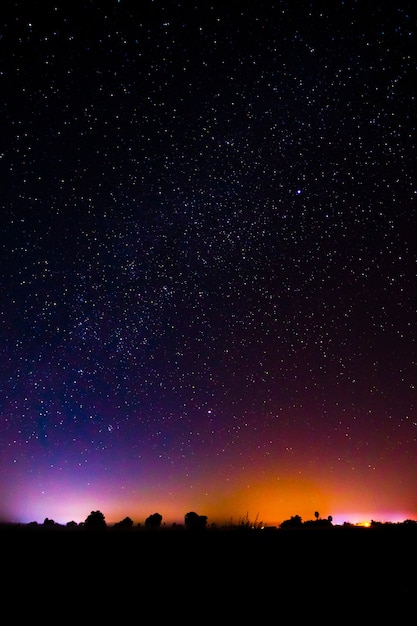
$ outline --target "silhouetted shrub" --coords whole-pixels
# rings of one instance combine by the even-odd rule
[[[74,528],[78,526],[76,522],[72,520],[72,521],[67,522],[66,525],[67,528]]]
[[[184,520],[185,526],[188,530],[202,530],[206,529],[207,525],[207,516],[203,515],[199,515],[194,512],[188,512],[185,516]]]
[[[293,516],[291,516],[291,518],[287,520],[285,520],[280,524],[280,528],[301,528],[303,524],[301,516],[297,515]]]
[[[124,519],[114,524],[114,528],[121,530],[127,530],[132,528],[133,526],[133,520],[129,517],[125,517]]]
[[[245,516],[240,518],[239,518],[238,522],[237,527],[240,530],[246,530],[261,529],[263,526],[263,522],[258,520],[258,513],[256,516],[254,521],[250,520],[248,511]]]

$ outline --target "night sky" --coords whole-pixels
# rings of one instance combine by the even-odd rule
[[[396,521],[417,517],[416,316],[416,57],[416,13],[412,2],[333,1],[329,2],[106,1],[62,2],[2,2],[0,36],[1,126],[0,519],[7,521],[84,521],[91,510],[101,510],[110,524],[129,516],[138,524],[157,511],[166,523],[181,522],[189,510],[208,517],[208,523],[236,521],[245,516],[275,525],[295,514],[313,520],[315,511],[339,523],[365,520]]]

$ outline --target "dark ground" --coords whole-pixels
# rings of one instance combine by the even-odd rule
[[[43,623],[137,623],[150,620],[159,625],[177,619],[186,624],[197,621],[211,624],[260,622],[333,623],[355,620],[355,624],[376,624],[380,619],[395,624],[414,623],[417,606],[417,527],[400,525],[390,525],[379,528],[336,528],[263,531],[255,530],[207,530],[199,533],[181,529],[119,531],[111,528],[95,532],[84,529],[5,527],[1,532],[3,614],[8,603],[15,624],[42,618]]]

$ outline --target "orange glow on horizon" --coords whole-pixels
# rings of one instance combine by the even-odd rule
[[[272,478],[260,472],[253,471],[220,484],[202,476],[190,489],[175,488],[174,481],[169,491],[162,483],[139,487],[132,483],[121,489],[119,485],[106,483],[104,487],[98,482],[88,487],[69,482],[53,484],[48,492],[39,492],[30,483],[20,484],[3,515],[13,522],[27,523],[33,521],[42,523],[46,517],[62,525],[70,521],[83,522],[92,510],[100,510],[110,526],[129,516],[137,524],[143,524],[147,517],[156,512],[162,515],[164,525],[183,524],[185,513],[192,511],[207,516],[208,524],[224,525],[235,524],[244,519],[269,526],[278,526],[284,521],[296,515],[304,521],[314,520],[316,511],[322,520],[331,516],[334,525],[364,523],[373,520],[380,522],[401,522],[407,519],[417,520],[417,510],[410,506],[403,494],[389,500],[390,506],[384,506],[386,499],[378,485],[369,485],[367,489],[359,490],[356,484],[331,482],[320,476],[306,478],[300,473]]]

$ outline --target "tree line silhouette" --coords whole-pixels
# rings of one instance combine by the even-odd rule
[[[254,521],[250,519],[248,513],[244,516],[239,518],[237,522],[230,521],[230,523],[219,526],[215,523],[209,525],[207,516],[191,511],[185,514],[183,524],[172,523],[170,529],[179,529],[183,528],[190,531],[203,531],[209,529],[265,530],[272,530],[324,528],[335,528],[332,515],[321,519],[319,512],[315,510],[314,519],[303,521],[301,516],[297,514],[283,521],[277,526],[266,526],[256,517]],[[140,522],[135,525],[134,521],[128,516],[111,525],[107,524],[104,514],[99,510],[92,510],[83,522],[70,521],[63,525],[56,522],[52,519],[46,517],[41,525],[35,521],[24,524],[17,524],[17,526],[23,526],[31,528],[43,527],[50,528],[60,528],[64,527],[69,529],[82,528],[88,530],[101,531],[110,528],[117,530],[131,530],[136,527],[154,531],[158,530],[162,527],[167,528],[160,513],[156,512],[148,516],[145,520],[144,525]],[[371,520],[368,526],[374,528],[397,526],[408,527],[417,527],[417,521],[412,519],[406,519],[402,522],[384,522]],[[346,528],[351,528],[357,526],[349,522],[345,522],[341,525]]]

